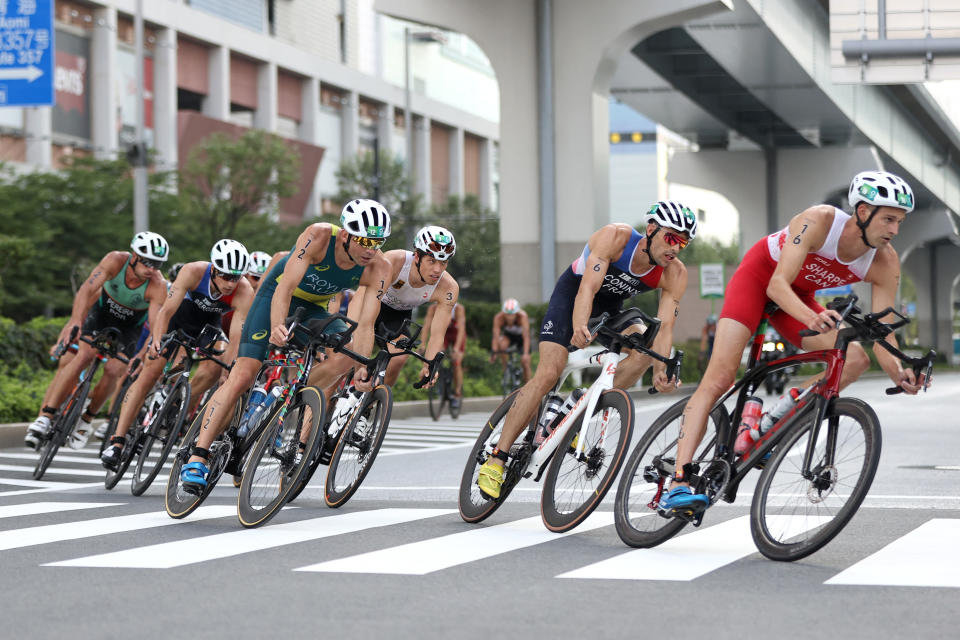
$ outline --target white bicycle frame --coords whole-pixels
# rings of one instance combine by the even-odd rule
[[[587,420],[591,417],[602,393],[613,388],[613,381],[619,362],[627,355],[605,351],[580,362],[567,364],[555,388],[559,390],[571,372],[593,366],[599,363],[602,371],[598,377],[561,421],[549,436],[536,448],[531,456],[529,464],[523,476],[539,478],[539,470],[549,459],[565,435],[581,414],[585,414]],[[586,438],[578,438],[575,455],[579,459],[582,454]],[[606,436],[604,424],[604,431],[601,435],[601,444]]]

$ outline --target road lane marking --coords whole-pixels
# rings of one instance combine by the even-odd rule
[[[758,552],[750,534],[750,516],[743,516],[691,533],[678,536],[655,548],[633,550],[557,576],[564,578],[678,581],[691,581],[713,571]],[[776,519],[787,518],[791,520],[777,523],[795,534],[818,525],[813,518],[802,518],[778,517]]]
[[[46,471],[46,474],[59,475],[97,476],[105,476],[105,470],[79,469],[51,468]],[[32,466],[24,466],[0,464],[0,471],[32,472]]]
[[[613,524],[613,514],[609,512],[593,513],[583,524],[572,531],[562,534],[553,533],[545,529],[541,517],[537,516],[499,525],[478,528],[463,532],[302,567],[294,571],[322,572],[422,575],[559,539],[566,536],[581,533]]]
[[[932,519],[826,581],[829,585],[869,585],[933,587],[947,587],[960,588],[960,545],[960,519]]]
[[[38,502],[34,503],[27,503],[15,505],[0,506],[0,519],[19,516],[52,513],[117,506],[122,506],[127,503],[95,503],[73,502]]]
[[[242,530],[153,545],[52,563],[43,566],[150,568],[173,568],[313,540],[455,513],[453,509],[405,509],[390,508],[343,514],[267,526],[250,530]]]
[[[153,512],[104,518],[86,521],[64,523],[4,531],[0,531],[0,550],[7,550],[97,536],[193,522],[223,517],[236,514],[236,506],[232,505],[226,506],[202,506],[187,518],[179,520],[170,518],[165,512]]]

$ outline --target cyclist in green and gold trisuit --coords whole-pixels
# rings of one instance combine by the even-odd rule
[[[378,294],[365,297],[351,349],[367,357],[372,352],[374,323],[392,267],[379,250],[390,233],[390,216],[382,205],[372,200],[355,199],[347,203],[340,218],[341,227],[325,223],[311,224],[300,236],[290,253],[277,261],[264,278],[250,308],[244,325],[237,359],[228,377],[208,403],[197,443],[187,464],[183,466],[180,478],[185,491],[199,493],[206,485],[208,448],[227,425],[232,408],[243,393],[252,386],[271,345],[283,346],[288,338],[284,320],[298,308],[305,309],[301,323],[313,318],[328,317],[327,304],[336,293],[344,289],[365,286]],[[342,354],[334,354],[315,368],[309,383],[324,389],[350,369],[355,362]],[[353,383],[361,390],[370,390],[365,368],[360,367]],[[329,324],[326,333],[339,333],[347,327],[340,321]]]

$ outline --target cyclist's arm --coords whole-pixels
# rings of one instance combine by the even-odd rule
[[[435,311],[439,304],[431,304],[428,308],[425,315],[423,323],[423,328],[421,336],[421,344],[424,345],[428,344],[430,338],[433,334],[431,328],[433,319],[435,318]]]
[[[226,363],[232,363],[237,356],[244,323],[255,296],[255,292],[251,284],[243,277],[233,296],[231,304],[233,311],[233,318],[230,324],[230,333],[228,337],[228,346],[222,358]]]
[[[896,253],[889,245],[877,252],[875,259],[867,274],[866,279],[872,286],[872,311],[877,312],[889,307],[895,306],[896,294],[900,280],[900,263]],[[919,389],[912,369],[904,370],[901,361],[876,343],[873,348],[879,365],[896,384],[903,386],[908,393],[916,393]],[[891,346],[899,347],[895,334],[891,332],[885,339]],[[895,320],[892,314],[880,319],[885,322]]]
[[[452,276],[445,272],[441,278],[440,285],[434,291],[432,299],[438,303],[430,308],[434,309],[439,308],[439,312],[434,313],[429,333],[431,340],[425,341],[426,349],[423,355],[428,359],[432,359],[437,353],[443,349],[444,338],[452,316],[452,311],[457,302],[459,294],[459,285]]]
[[[332,238],[330,224],[318,223],[308,226],[298,238],[296,245],[284,268],[283,274],[275,290],[271,303],[271,337],[282,345],[286,342],[287,334],[284,322],[288,313],[293,293],[311,264],[320,262],[325,254]]]
[[[685,265],[680,260],[673,260],[666,268],[661,279],[662,285],[657,317],[661,320],[660,329],[651,346],[656,353],[668,356],[672,347],[674,325],[679,314],[680,300],[686,291],[688,275]],[[665,385],[670,382],[666,377],[666,364],[655,359],[653,363],[654,375],[654,383],[661,392],[671,390],[667,387],[661,388],[656,382]]]
[[[603,227],[594,233],[588,241],[590,252],[574,303],[572,318],[573,333],[572,344],[583,349],[591,338],[587,329],[594,298],[602,284],[610,263],[621,253],[630,237],[630,229],[628,225],[611,224]]]
[[[494,317],[493,321],[490,352],[496,351],[496,344],[502,330],[503,320],[503,312],[497,312]]]
[[[126,262],[126,252],[109,252],[92,271],[90,275],[79,288],[75,297],[70,320],[67,325],[81,325],[98,297],[104,284],[117,275]]]
[[[790,223],[779,261],[766,289],[767,296],[785,312],[812,330],[824,332],[834,328],[832,324],[828,325],[827,318],[840,319],[839,313],[832,311],[825,311],[820,315],[805,304],[793,290],[791,285],[799,274],[808,254],[817,250],[823,245],[833,221],[834,209],[823,204],[810,208],[794,217]]]
[[[380,301],[386,289],[386,282],[390,276],[391,270],[389,262],[380,253],[364,270],[360,280],[359,285],[367,287],[357,321],[358,325],[353,335],[353,350],[363,356],[369,356],[373,348],[374,336],[374,325],[380,310]],[[365,369],[361,367],[359,370],[365,373]]]

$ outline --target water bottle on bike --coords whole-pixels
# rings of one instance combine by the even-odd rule
[[[549,428],[558,414],[563,403],[563,395],[552,392],[547,398],[538,426],[534,440],[534,446],[538,447],[549,434]]]
[[[763,415],[756,434],[752,434],[755,442],[794,407],[805,392],[799,388],[795,388],[790,389],[779,398],[777,402],[770,411]]]
[[[737,455],[742,455],[749,451],[756,439],[759,439],[759,435],[754,439],[753,434],[757,429],[762,416],[763,400],[755,396],[748,396],[744,404],[742,412],[741,422],[738,429],[738,434],[734,446],[734,453]]]
[[[243,437],[252,429],[256,429],[263,417],[269,410],[272,405],[282,394],[282,389],[278,386],[274,386],[266,396],[263,401],[254,406],[252,413],[248,410],[244,417],[246,421],[242,422],[238,430],[238,436]]]
[[[257,386],[252,391],[248,401],[246,409],[242,417],[239,425],[237,434],[241,437],[245,436],[252,424],[251,419],[257,410],[267,398],[267,394],[265,388],[261,386]]]
[[[552,420],[541,427],[538,431],[539,442],[541,443],[549,437],[559,424],[570,412],[587,390],[580,388],[575,388],[568,397]],[[535,439],[535,446],[539,446],[536,437]]]

